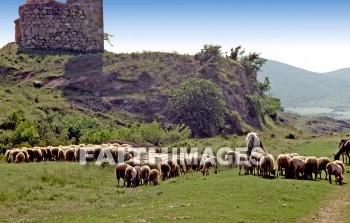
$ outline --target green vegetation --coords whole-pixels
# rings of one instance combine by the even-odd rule
[[[35,146],[54,146],[85,143],[100,144],[112,140],[121,140],[130,141],[138,143],[149,142],[156,145],[170,143],[174,143],[188,138],[191,132],[186,126],[180,125],[175,125],[172,129],[166,130],[157,122],[138,124],[133,124],[130,128],[121,126],[117,127],[110,123],[100,120],[94,116],[78,114],[65,115],[52,111],[47,111],[47,113],[43,114],[41,119],[37,120],[32,123],[26,119],[22,111],[13,111],[6,122],[2,124],[1,128],[3,129],[0,135],[0,143],[7,146],[18,147],[24,146],[28,147]]]
[[[256,53],[246,56],[239,52],[241,56],[236,60],[223,57],[220,45],[205,45],[203,49],[194,56],[171,53],[147,52],[127,54],[116,54],[108,52],[97,54],[77,54],[61,51],[27,50],[21,49],[15,44],[9,44],[0,50],[0,96],[2,100],[0,104],[0,143],[10,146],[29,145],[55,145],[75,143],[99,143],[111,139],[124,139],[136,142],[147,141],[157,144],[175,143],[172,138],[183,139],[191,129],[191,136],[211,136],[221,134],[240,134],[246,131],[245,127],[261,129],[265,115],[276,116],[280,108],[276,100],[271,100],[264,94],[270,82],[258,83],[255,74],[247,74],[247,66],[255,67],[253,73],[257,70],[263,60]],[[193,78],[209,81],[215,86],[214,95],[204,96],[205,100],[187,104],[189,106],[206,106],[200,116],[194,115],[186,117],[184,109],[179,117],[171,110],[169,92],[174,92]],[[152,123],[155,119],[162,128],[163,136],[150,138],[128,129],[134,125],[139,126],[143,123]],[[15,125],[8,120],[14,111],[20,111],[23,118],[22,122]],[[247,96],[258,98],[262,112],[255,108]],[[184,127],[174,125],[174,123],[186,124],[190,128],[183,132],[173,133],[174,129],[184,129]],[[204,105],[204,101],[211,97],[215,97],[210,102],[210,106]],[[202,92],[210,94],[212,86]],[[202,123],[197,121],[197,117],[202,117]],[[174,137],[164,135],[179,135]]]
[[[187,125],[192,131],[194,137],[211,137],[218,133],[220,128],[223,127],[226,110],[225,102],[222,97],[219,86],[209,80],[195,78],[193,79],[189,79],[182,83],[179,89],[174,90],[170,93],[169,104],[170,102],[171,111],[175,117],[176,122]]]
[[[82,221],[87,222],[138,222],[142,221],[147,222],[243,222],[294,222],[307,217],[316,210],[327,205],[330,200],[337,199],[348,195],[342,191],[349,190],[349,183],[339,186],[334,184],[330,184],[325,180],[310,181],[298,180],[288,180],[283,177],[276,179],[265,179],[254,176],[238,176],[238,169],[230,169],[220,166],[218,175],[212,174],[204,178],[201,173],[191,173],[181,177],[161,182],[160,186],[145,186],[137,188],[116,188],[117,182],[114,175],[114,167],[107,166],[101,167],[93,165],[81,166],[76,163],[35,163],[19,165],[1,163],[0,165],[2,179],[0,184],[0,218],[5,222],[55,222],[59,221],[70,222]],[[316,138],[303,137],[296,140],[287,140],[278,135],[273,139],[263,135],[264,144],[275,156],[281,152],[298,152],[302,155],[331,156],[333,151],[337,149],[338,136],[331,136]],[[218,137],[210,139],[190,139],[188,143],[193,143],[203,146],[240,146],[245,137],[232,138],[226,140]],[[347,172],[344,178],[345,183],[349,181],[350,176]],[[346,211],[344,216],[337,216],[344,220],[349,217]]]

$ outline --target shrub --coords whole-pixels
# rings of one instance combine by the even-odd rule
[[[226,110],[226,105],[221,94],[219,86],[211,81],[197,78],[191,78],[182,83],[179,89],[172,90],[169,94],[169,101],[170,109],[174,117],[174,121],[180,124],[184,124],[190,128],[194,137],[209,137],[217,134],[224,123],[224,118]]]

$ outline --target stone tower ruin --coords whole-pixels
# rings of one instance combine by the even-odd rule
[[[16,29],[16,41],[22,48],[37,49],[60,49],[81,52],[102,52],[104,48],[103,7],[103,0],[67,0],[67,3],[63,3],[52,0],[27,0],[26,3],[19,8],[19,14],[20,18],[15,21]]]

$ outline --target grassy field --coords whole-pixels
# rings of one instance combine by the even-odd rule
[[[238,176],[238,169],[229,169],[221,166],[218,175],[212,173],[205,178],[199,173],[191,173],[176,179],[161,182],[161,186],[147,186],[135,188],[118,188],[114,173],[114,167],[99,167],[94,165],[82,166],[76,163],[38,163],[18,165],[1,162],[0,167],[1,184],[0,189],[0,219],[4,222],[150,222],[295,222],[319,208],[329,199],[329,195],[348,188],[350,184],[339,186],[324,180],[311,181],[295,180],[288,180],[283,177],[276,179],[265,179],[254,176]],[[337,136],[320,138],[295,140],[290,141],[284,152],[296,151],[303,155],[330,156],[337,148]],[[275,141],[267,140],[265,144],[272,149],[271,153],[275,155],[279,153],[280,144],[286,144],[286,139],[276,139]],[[211,142],[219,143],[219,138],[208,140],[201,140],[202,145],[207,145]],[[344,177],[344,182],[348,183],[350,176],[347,172]],[[221,142],[223,144],[233,143],[232,139]],[[240,144],[243,138],[238,138],[233,142]]]

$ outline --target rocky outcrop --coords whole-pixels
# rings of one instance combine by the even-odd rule
[[[68,0],[67,3],[56,2],[55,0],[27,0],[27,2],[19,8],[19,12],[20,18],[15,21],[16,27],[16,42],[21,46],[25,48],[36,49],[59,49],[82,52],[102,52],[104,49],[103,11],[103,0]]]

